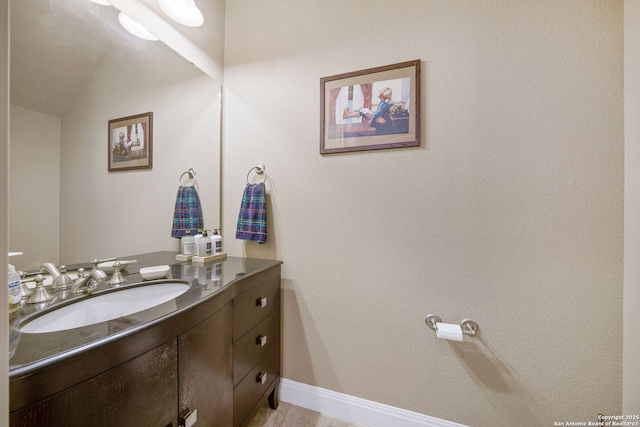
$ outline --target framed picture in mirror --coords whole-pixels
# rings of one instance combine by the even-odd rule
[[[108,171],[121,171],[139,169],[152,169],[153,121],[153,112],[145,113],[121,118],[109,120],[108,125]]]
[[[417,146],[420,146],[420,59],[321,78],[320,139],[320,154]]]

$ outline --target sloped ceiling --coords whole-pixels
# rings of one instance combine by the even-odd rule
[[[101,56],[106,49],[122,48],[135,49],[144,55],[173,55],[173,60],[184,60],[174,53],[166,53],[169,49],[160,42],[151,42],[139,39],[129,33],[120,26],[117,17],[119,12],[115,7],[98,5],[87,0],[10,0],[10,103],[36,111],[57,116],[62,116],[99,63]],[[220,1],[198,0],[198,4],[205,15],[205,27],[193,29],[169,22],[197,45],[209,50],[207,54],[220,56],[214,60],[221,60],[221,53],[212,52],[208,47],[216,37],[221,37],[220,24],[224,18],[224,9],[220,10]],[[142,0],[150,8],[160,9],[149,0]]]
[[[87,1],[41,0],[12,0],[10,12],[10,103],[16,105],[56,116],[62,116],[97,64],[104,50],[113,42],[117,42],[120,37],[116,28],[110,28],[102,22],[108,22],[109,14],[117,20],[117,11],[112,8],[103,7]]]

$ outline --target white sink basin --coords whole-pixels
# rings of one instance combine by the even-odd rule
[[[91,325],[115,319],[136,313],[153,307],[174,299],[188,290],[191,286],[183,283],[168,282],[147,285],[114,291],[79,301],[60,308],[38,317],[20,327],[21,333],[45,333],[72,329]]]

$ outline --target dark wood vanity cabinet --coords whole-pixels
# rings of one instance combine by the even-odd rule
[[[234,284],[233,292],[219,295],[154,325],[34,373],[10,380],[10,425],[29,427],[39,426],[54,427],[148,426],[173,427],[184,425],[183,415],[193,414],[189,421],[196,420],[193,427],[245,427],[264,403],[277,408],[277,388],[280,376],[280,265],[267,270],[241,279]]]
[[[195,411],[196,426],[231,426],[233,414],[231,410],[233,390],[231,369],[232,363],[232,303],[227,305],[204,321],[177,337],[133,359],[46,399],[11,413],[11,426],[31,427],[36,426],[80,426],[180,426],[179,415]]]
[[[177,417],[177,390],[176,386],[177,372],[177,348],[175,339],[160,346],[123,364],[43,400],[11,413],[10,418],[10,425],[24,427],[44,426],[51,427],[82,426],[103,427],[112,426],[176,426]]]

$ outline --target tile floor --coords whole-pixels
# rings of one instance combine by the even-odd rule
[[[365,427],[350,423],[334,418],[320,414],[319,413],[284,402],[280,402],[278,409],[274,411],[268,407],[261,408],[248,427]]]

